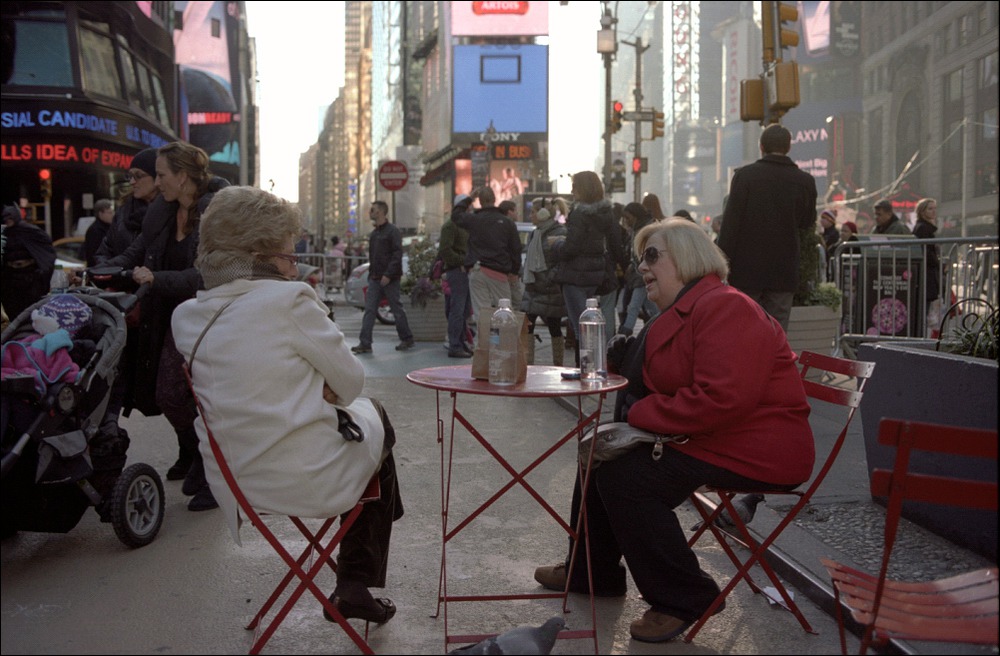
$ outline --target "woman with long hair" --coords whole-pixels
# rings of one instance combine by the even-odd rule
[[[107,264],[133,269],[133,281],[146,288],[141,301],[135,385],[125,407],[134,407],[148,416],[164,413],[177,435],[180,455],[171,470],[186,472],[182,492],[193,497],[187,508],[192,511],[207,510],[218,506],[205,480],[194,424],[197,413],[193,398],[188,389],[170,328],[170,319],[174,309],[182,302],[193,297],[201,284],[201,277],[194,265],[198,244],[198,230],[201,216],[217,190],[229,184],[226,180],[211,175],[208,155],[201,148],[182,142],[173,142],[158,149],[155,163],[156,183],[161,195],[154,199],[147,210],[140,235],[122,254],[108,260]]]

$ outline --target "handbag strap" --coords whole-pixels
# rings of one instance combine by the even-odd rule
[[[237,299],[234,297],[228,301],[222,306],[216,312],[208,322],[197,339],[193,347],[187,363],[188,371],[191,372],[194,357],[207,331],[214,323],[222,312]]]

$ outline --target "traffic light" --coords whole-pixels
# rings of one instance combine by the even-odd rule
[[[634,157],[632,161],[632,167],[633,173],[644,173],[648,172],[648,158],[644,157]]]
[[[796,61],[777,62],[772,70],[767,73],[766,78],[768,86],[768,94],[769,108],[773,111],[782,114],[789,109],[799,105],[800,97],[798,67]]]
[[[612,117],[611,132],[616,134],[622,127],[623,117],[622,115],[624,107],[622,102],[615,100],[612,105],[613,109]]]
[[[41,191],[41,195],[45,201],[51,199],[52,191],[52,174],[51,170],[47,168],[42,168],[38,173]]]
[[[764,121],[764,115],[763,81],[759,78],[751,79],[741,80],[740,85],[740,119],[745,122],[754,121]]]
[[[798,28],[796,24],[799,18],[799,12],[794,6],[779,2],[764,0],[762,4],[762,13],[761,17],[763,41],[763,63],[778,62],[783,61],[782,49],[790,47],[796,47],[799,42]]]
[[[665,113],[654,110],[653,115],[654,117],[652,123],[652,134],[651,139],[654,140],[664,135],[664,130],[665,122],[664,124]]]

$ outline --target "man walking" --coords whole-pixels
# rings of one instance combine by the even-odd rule
[[[871,234],[902,235],[908,235],[912,234],[904,222],[894,213],[892,203],[887,199],[883,199],[876,203],[874,207],[876,225]]]
[[[800,230],[815,230],[817,192],[814,177],[798,168],[788,156],[791,144],[791,133],[779,124],[772,124],[765,129],[760,138],[761,159],[735,171],[724,211],[718,244],[730,260],[729,283],[755,300],[787,331],[793,296],[798,286],[800,261],[799,242]]]
[[[455,224],[469,232],[469,255],[465,264],[474,263],[469,278],[473,309],[477,317],[481,308],[497,307],[499,298],[510,298],[512,307],[519,307],[521,297],[519,279],[521,260],[521,244],[515,223],[495,206],[495,194],[488,186],[473,191],[473,197],[478,196],[482,207],[473,213],[467,212],[474,198],[468,197],[459,201],[453,209],[452,218]]]
[[[400,282],[402,274],[402,237],[397,227],[388,222],[388,206],[384,201],[376,200],[371,204],[370,215],[374,228],[369,237],[369,276],[359,344],[351,349],[354,354],[372,353],[372,337],[376,312],[383,297],[387,299],[395,320],[395,325],[400,342],[396,347],[396,351],[404,351],[414,347],[414,342],[403,306],[400,300]]]
[[[472,357],[472,353],[466,345],[467,318],[471,315],[471,301],[466,260],[468,253],[468,231],[459,227],[449,218],[443,225],[441,230],[438,254],[443,263],[444,275],[450,290],[450,298],[448,306],[448,356],[454,358],[465,358]],[[460,193],[455,199],[454,205],[458,205],[470,197]]]

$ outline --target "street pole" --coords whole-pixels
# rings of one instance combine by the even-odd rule
[[[603,180],[606,193],[609,193],[611,180],[612,138],[611,112],[612,108],[612,64],[614,55],[617,50],[617,40],[615,26],[617,18],[612,15],[606,0],[600,22],[602,26],[597,35],[597,51],[604,56],[605,76],[604,147]]]
[[[611,114],[612,94],[612,53],[604,53],[605,77],[605,109],[604,152],[603,175],[603,182],[606,188],[610,188],[611,172],[612,146]]]
[[[643,47],[641,37],[637,37],[634,43],[623,41],[626,45],[632,45],[635,49],[636,72],[634,93],[636,112],[643,112],[642,75],[642,55],[650,46]],[[641,126],[643,121],[634,121],[634,156],[641,161],[642,153],[642,131]],[[641,198],[640,182],[642,173],[640,169],[634,171],[634,202],[640,202]]]

